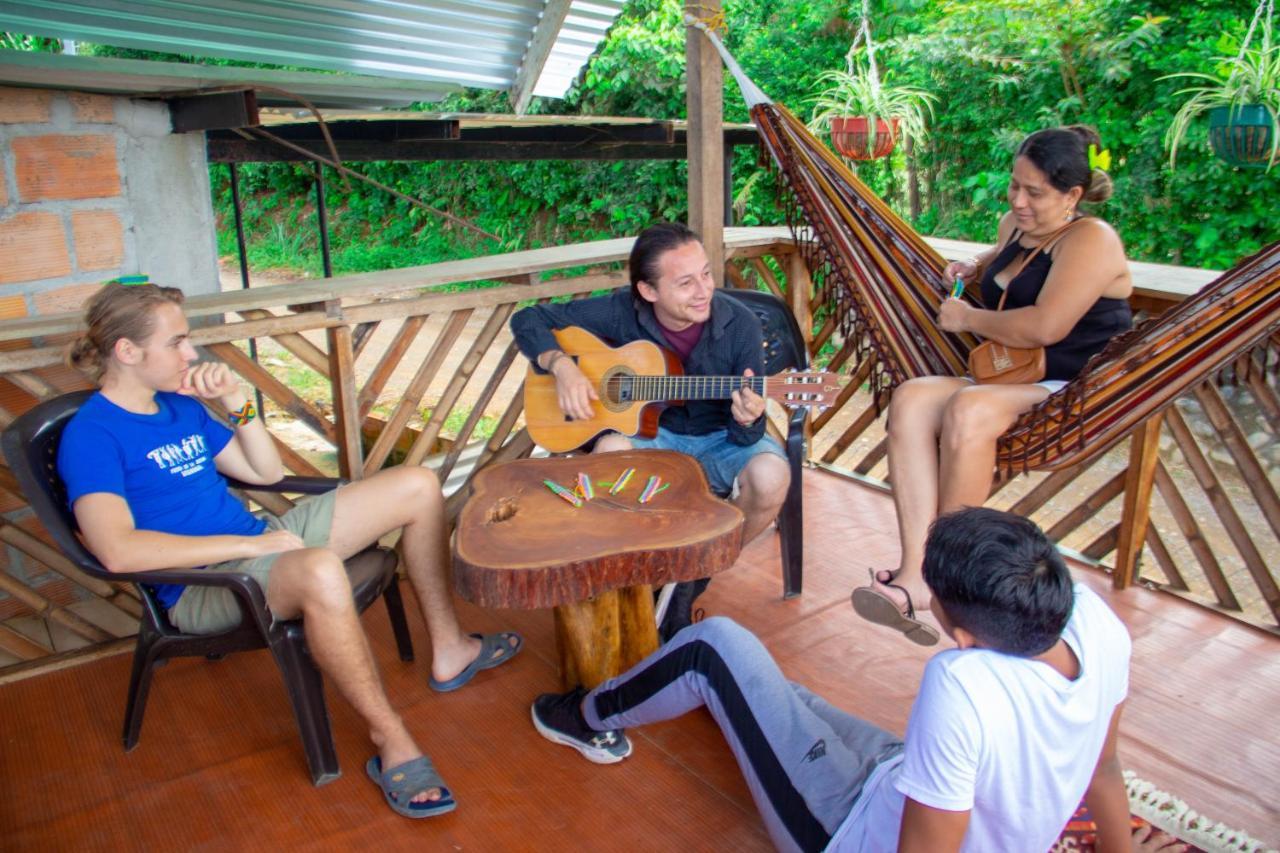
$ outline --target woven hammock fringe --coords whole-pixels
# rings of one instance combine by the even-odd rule
[[[1129,770],[1124,775],[1131,811],[1148,822],[1183,841],[1212,853],[1276,853],[1278,852],[1240,830],[1233,829],[1205,817],[1192,809],[1184,802],[1139,778]]]

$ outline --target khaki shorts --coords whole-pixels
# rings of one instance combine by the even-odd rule
[[[235,594],[225,587],[189,585],[168,612],[170,623],[184,633],[209,634],[228,630],[241,622],[241,611]],[[326,493],[306,498],[282,516],[267,515],[267,531],[281,529],[289,530],[299,536],[308,548],[323,547],[328,544],[337,489]],[[248,559],[229,560],[208,566],[203,571],[216,572],[241,572],[256,580],[265,594],[272,569],[281,552]]]

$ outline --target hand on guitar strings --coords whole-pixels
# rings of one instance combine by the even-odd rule
[[[594,386],[572,358],[560,352],[559,357],[555,357],[549,367],[551,373],[555,376],[558,404],[564,414],[576,420],[590,420],[594,415],[591,402],[600,399]]]
[[[765,399],[744,384],[741,388],[732,392],[731,414],[735,421],[743,426],[749,426],[754,423],[765,413]],[[749,368],[744,371],[744,377],[751,377],[755,375]]]

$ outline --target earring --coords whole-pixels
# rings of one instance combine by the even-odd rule
[[[1064,217],[1064,221],[1068,222],[1071,221],[1074,215],[1074,208],[1068,208],[1065,213]]]

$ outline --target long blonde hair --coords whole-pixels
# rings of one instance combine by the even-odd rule
[[[85,317],[86,330],[70,344],[66,358],[69,365],[88,374],[96,381],[102,378],[113,355],[115,345],[121,338],[140,343],[150,337],[155,327],[155,308],[165,304],[181,305],[185,299],[181,289],[150,284],[123,284],[114,281],[106,284],[87,301]]]

